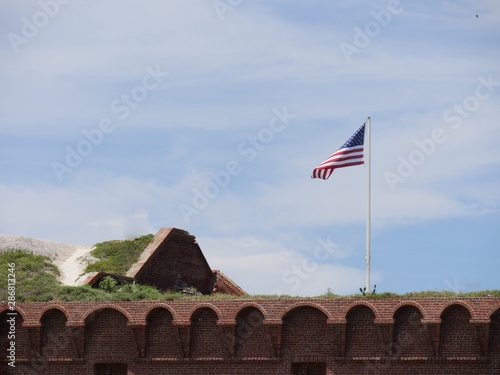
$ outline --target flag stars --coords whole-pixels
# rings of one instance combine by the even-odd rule
[[[339,168],[362,164],[364,164],[363,147],[364,141],[365,123],[349,138],[349,140],[345,143],[333,154],[314,169],[311,178],[320,178],[325,180],[329,178],[334,169]]]

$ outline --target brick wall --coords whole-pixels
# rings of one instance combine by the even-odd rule
[[[464,306],[458,305],[453,305],[446,309],[441,316],[441,331],[440,346],[440,355],[444,357],[474,357],[480,355],[479,342],[476,337],[476,330],[470,322],[470,313]]]
[[[1,358],[3,361],[7,361],[7,354],[8,356],[11,341],[15,340],[16,358],[22,360],[27,360],[31,354],[31,348],[29,336],[27,327],[23,327],[23,317],[18,314],[15,318],[14,326],[15,330],[13,332],[9,321],[12,317],[11,315],[7,315],[8,311],[3,311],[0,315],[0,326]],[[4,374],[6,369],[0,369],[0,374]],[[8,337],[12,334],[16,335],[15,336],[14,340]]]
[[[490,332],[489,345],[489,354],[494,355],[500,356],[500,310],[496,311],[491,317],[491,322],[489,328]]]
[[[214,279],[215,281],[214,288],[214,292],[219,293],[228,294],[238,296],[243,296],[247,294],[244,290],[240,287],[225,274],[218,270],[213,270]]]
[[[94,374],[112,369],[127,371],[127,375],[190,374],[232,375],[237,374],[327,374],[331,375],[364,374],[427,374],[500,375],[500,298],[434,298],[410,300],[394,299],[296,299],[265,298],[232,300],[212,299],[187,299],[171,301],[114,302],[19,303],[16,324],[16,369],[7,367],[6,355],[9,343],[6,337],[9,331],[6,304],[0,305],[1,365],[0,374]]]
[[[208,294],[212,293],[215,277],[202,252],[195,240],[193,236],[187,235],[183,231],[173,230],[170,234],[167,240],[162,243],[137,273],[135,277],[139,283],[153,285],[159,289],[163,290],[170,289],[180,289],[184,286],[189,287],[193,286],[199,291],[204,294]]]
[[[272,344],[271,338],[264,324],[264,318],[260,310],[254,307],[248,307],[240,312],[236,318],[235,343],[235,358],[270,358],[274,357],[274,350]]]
[[[282,331],[282,352],[284,356],[295,356],[299,355],[305,357],[313,356],[325,361],[329,354],[333,352],[332,344],[334,338],[327,324],[327,318],[325,314],[313,307],[306,306],[296,308],[287,313],[283,318]]]
[[[422,314],[417,307],[409,305],[399,308],[394,315],[393,338],[393,343],[392,354],[396,357],[432,357],[433,353],[430,339],[427,328],[422,322]]]
[[[85,328],[84,357],[93,362],[126,362],[131,358],[137,358],[138,356],[136,345],[134,343],[134,336],[131,328],[127,324],[127,318],[120,312],[116,310],[108,308],[104,308],[90,314],[85,321]]]
[[[146,344],[145,353],[147,358],[182,358],[182,354],[181,349],[178,343],[179,339],[176,328],[172,324],[173,319],[172,315],[168,310],[161,308],[155,308],[148,316],[146,330]]]
[[[67,319],[62,311],[55,309],[47,311],[42,317],[41,322],[41,346],[40,351],[43,358],[51,359],[54,358],[72,358],[74,350],[73,343],[67,338],[71,337],[71,331],[66,325]]]
[[[353,307],[348,313],[346,319],[347,319],[346,348],[346,355],[350,357],[376,357],[382,355],[378,329],[374,322],[375,317],[374,313],[369,307],[361,305]]]
[[[200,358],[215,358],[226,359],[230,358],[230,354],[224,334],[217,325],[218,318],[216,313],[209,308],[203,307],[194,313],[191,321],[190,332],[190,357],[195,359]]]

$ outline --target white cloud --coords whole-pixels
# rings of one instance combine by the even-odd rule
[[[358,292],[358,288],[365,285],[365,271],[360,269],[344,265],[334,260],[335,256],[331,255],[324,249],[318,250],[319,243],[315,243],[310,249],[299,252],[280,242],[256,237],[203,237],[197,238],[199,244],[212,268],[220,269],[250,294],[273,294],[315,296],[323,294],[330,288],[335,294],[352,294]],[[373,274],[375,282],[381,278],[378,274]]]
[[[88,171],[80,171],[74,184],[57,186],[39,185],[31,187],[0,184],[0,199],[3,213],[0,223],[0,232],[7,234],[21,234],[43,239],[71,244],[90,245],[104,240],[119,239],[155,232],[158,227],[155,222],[160,220],[163,226],[175,226],[179,221],[175,207],[177,192],[173,189],[151,181],[141,181],[133,178],[108,176],[102,173],[92,173]]]
[[[7,180],[0,182],[0,200],[3,211],[0,232],[31,235],[52,240],[83,244],[138,234],[166,226],[180,227],[226,246],[242,247],[240,240],[245,233],[258,242],[245,247],[245,261],[252,265],[264,260],[271,265],[263,270],[272,284],[283,284],[282,275],[292,265],[301,263],[306,253],[309,232],[362,224],[365,219],[365,179],[363,166],[336,171],[328,181],[309,180],[312,168],[342,144],[367,116],[372,115],[373,134],[372,197],[374,225],[395,225],[481,215],[499,210],[497,168],[499,163],[498,88],[454,131],[442,115],[474,93],[480,75],[500,81],[496,41],[500,11],[495,0],[482,2],[404,3],[404,10],[348,64],[338,45],[354,40],[354,27],[363,27],[372,17],[369,11],[384,9],[388,1],[345,1],[338,4],[319,2],[244,2],[221,20],[209,2],[149,1],[143,4],[114,1],[71,2],[16,55],[5,38],[2,46],[1,140],[10,147],[0,147]],[[170,75],[125,120],[116,120],[116,129],[60,185],[52,174],[50,161],[64,159],[66,145],[74,147],[83,139],[82,130],[96,128],[103,117],[115,117],[110,104],[142,81],[146,67],[158,65]],[[206,171],[220,171],[230,159],[239,161],[243,170],[187,223],[180,213],[179,204],[192,204],[193,189],[206,186]],[[329,286],[337,293],[350,287],[327,273],[344,276],[358,286],[361,271],[336,262],[324,263],[306,280],[301,280],[300,293],[321,294]],[[269,124],[273,109],[285,106],[298,117],[248,163],[237,146]],[[419,150],[415,142],[429,137],[436,128],[444,128],[447,138],[391,192],[384,175],[387,171],[397,173],[400,160]],[[37,3],[30,4],[2,5],[1,26],[4,33],[21,30],[23,17],[31,17],[38,9]],[[237,281],[232,269],[246,273],[236,256],[226,255],[228,268],[219,267]],[[285,236],[293,233],[298,242],[292,246]],[[268,291],[265,276],[259,289]]]

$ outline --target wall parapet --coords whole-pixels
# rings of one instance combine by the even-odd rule
[[[347,313],[357,306],[365,306],[372,310],[375,316],[375,322],[388,323],[393,322],[395,311],[404,306],[416,306],[422,314],[422,323],[440,323],[443,312],[451,306],[458,305],[464,306],[470,313],[470,323],[486,323],[490,321],[490,316],[500,309],[500,298],[480,297],[455,299],[451,297],[410,299],[405,298],[356,299],[349,297],[345,298],[306,298],[302,299],[292,298],[260,298],[252,299],[248,298],[236,299],[183,299],[171,301],[147,301],[79,302],[39,302],[17,303],[17,310],[22,316],[24,321],[30,324],[37,324],[41,319],[44,313],[53,309],[59,309],[73,325],[84,324],[85,319],[94,312],[106,308],[114,309],[119,311],[136,324],[140,322],[146,323],[147,316],[150,311],[157,308],[165,308],[173,315],[176,322],[189,322],[196,311],[202,308],[209,308],[215,311],[219,319],[225,322],[233,321],[240,311],[246,308],[253,307],[264,313],[264,323],[281,321],[286,314],[298,308],[304,307],[315,308],[321,311],[330,322],[339,323],[345,322]],[[4,302],[0,307],[0,314],[8,309],[8,305]]]
[[[369,368],[380,373],[420,373],[424,366],[428,374],[457,373],[457,369],[466,367],[471,375],[500,373],[500,298],[476,298],[421,298],[415,301],[404,298],[359,299],[349,298],[240,298],[233,299],[191,298],[168,301],[76,302],[19,303],[19,319],[15,323],[19,365],[28,367],[42,357],[44,366],[50,374],[89,373],[93,367],[103,363],[117,364],[121,369],[129,366],[128,374],[150,375],[164,372],[167,367],[178,369],[182,374],[217,373],[222,368],[228,374],[275,374],[292,369],[294,374],[310,373],[358,374]],[[0,304],[1,331],[6,333],[9,328],[7,304]]]

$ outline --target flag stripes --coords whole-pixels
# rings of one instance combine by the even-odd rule
[[[364,164],[364,156],[363,151],[365,124],[363,124],[353,135],[349,140],[345,143],[334,153],[321,163],[313,170],[311,178],[328,179],[335,169],[357,165]]]

